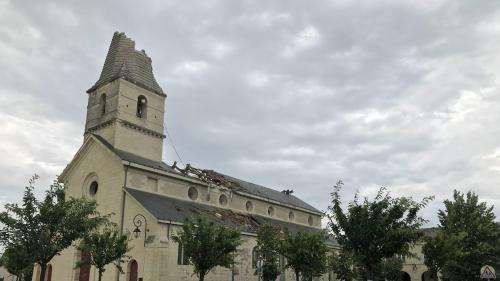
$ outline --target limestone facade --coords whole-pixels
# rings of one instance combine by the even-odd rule
[[[122,33],[115,33],[99,81],[89,90],[84,142],[59,179],[64,184],[68,197],[86,197],[96,200],[99,205],[99,213],[112,214],[111,219],[126,233],[131,235],[130,261],[123,265],[125,272],[120,274],[113,265],[108,266],[103,281],[160,281],[196,280],[192,267],[179,260],[179,246],[170,239],[179,229],[182,223],[179,216],[188,216],[182,212],[158,213],[163,207],[176,208],[183,205],[186,210],[199,209],[215,217],[230,216],[221,219],[233,224],[232,217],[236,217],[257,223],[272,222],[299,230],[315,231],[321,228],[321,212],[295,196],[215,173],[231,184],[224,186],[205,181],[190,174],[184,174],[162,162],[163,127],[166,96],[156,82],[152,73],[151,61],[144,52],[133,49],[134,43]],[[237,264],[233,269],[217,268],[208,273],[207,280],[241,280],[250,281],[258,279],[252,266],[252,252],[256,242],[255,231],[242,229],[244,242],[238,251]],[[97,280],[96,268],[90,268],[88,279],[81,269],[75,269],[75,264],[83,257],[74,245],[53,259],[50,264],[52,268],[52,280]],[[133,220],[138,214],[142,222],[139,238],[132,235],[136,227]],[[278,280],[293,280],[292,272],[286,271]],[[154,201],[165,199],[168,206],[155,206]],[[137,194],[145,196],[154,202],[142,201]],[[329,280],[327,275],[317,280]],[[38,267],[33,276],[37,280]],[[129,59],[130,55],[138,59]]]
[[[83,144],[59,178],[64,184],[68,197],[87,197],[97,201],[100,214],[112,214],[111,218],[124,233],[131,235],[132,250],[128,253],[130,259],[123,266],[125,272],[121,273],[112,265],[108,266],[104,274],[103,281],[163,281],[196,280],[192,266],[182,263],[182,252],[171,238],[180,228],[184,217],[188,217],[190,212],[199,212],[232,226],[237,221],[251,222],[255,224],[270,222],[292,230],[317,231],[321,229],[321,212],[293,195],[246,182],[215,172],[206,170],[228,184],[214,184],[188,173],[183,173],[162,161],[163,132],[166,95],[156,81],[152,72],[151,61],[144,51],[136,51],[134,42],[122,33],[115,33],[99,80],[88,92],[88,105]],[[242,225],[243,243],[238,251],[237,263],[233,269],[217,268],[208,273],[207,281],[258,281],[252,262],[252,251],[256,244],[256,233],[249,225]],[[76,262],[82,259],[82,254],[75,247],[79,242],[65,250],[51,261],[52,275],[51,281],[84,281],[97,280],[96,268],[90,268],[88,275],[80,269],[75,269]],[[405,269],[411,276],[411,280],[420,280],[425,267],[421,261],[407,261]],[[294,280],[292,272],[288,270],[277,279],[281,281]],[[327,281],[337,280],[331,273],[314,281]],[[143,224],[138,228],[133,224],[138,215]],[[33,280],[37,281],[39,268],[35,268]],[[132,235],[137,228],[141,231],[137,238]]]

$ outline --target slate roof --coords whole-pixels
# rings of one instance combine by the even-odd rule
[[[132,83],[161,95],[165,94],[155,79],[152,68],[152,61],[146,54],[144,50],[139,51],[135,50],[135,42],[123,33],[115,32],[112,39],[105,61],[101,74],[98,80],[87,92],[88,93],[92,92],[101,86],[118,78],[122,78]]]
[[[272,189],[245,181],[219,173],[222,176],[226,179],[231,182],[231,188],[236,192],[245,192],[256,196],[273,200],[285,204],[301,208],[318,213],[322,212],[298,198],[292,195],[288,195],[276,190]],[[124,151],[115,148],[99,135],[93,134],[94,137],[102,143],[123,160],[149,167],[154,168],[173,173],[175,173],[181,176],[186,176],[171,168],[172,167],[163,162],[153,160],[138,156],[134,154]]]
[[[135,199],[149,212],[156,218],[163,221],[182,222],[188,218],[194,218],[199,216],[203,216],[219,224],[232,228],[236,228],[248,233],[256,233],[261,225],[267,224],[271,224],[287,230],[292,233],[301,232],[316,232],[321,230],[319,229],[305,226],[272,219],[258,215],[239,213],[230,210],[208,205],[176,199],[171,197],[130,188],[126,188],[127,193]]]

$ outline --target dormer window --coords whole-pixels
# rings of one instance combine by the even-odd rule
[[[107,98],[105,93],[103,93],[100,98],[100,104],[101,112],[101,116],[104,116],[106,113],[106,98]]]
[[[137,117],[141,118],[145,118],[146,116],[147,104],[147,100],[145,96],[142,95],[138,97],[137,104],[137,111],[136,113]]]

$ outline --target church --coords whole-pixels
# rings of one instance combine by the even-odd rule
[[[123,233],[129,235],[131,249],[122,273],[112,264],[107,267],[103,277],[103,281],[193,281],[198,280],[183,254],[183,250],[171,237],[178,232],[184,220],[202,215],[222,225],[241,230],[243,242],[239,249],[234,268],[215,268],[205,278],[209,281],[257,281],[255,248],[258,228],[264,224],[271,224],[291,232],[306,231],[320,231],[323,213],[311,205],[294,196],[290,190],[279,191],[214,171],[190,166],[181,167],[175,162],[169,165],[162,158],[166,94],[154,77],[151,59],[144,50],[135,50],[135,42],[123,33],[116,32],[113,37],[99,79],[87,92],[88,101],[83,144],[58,179],[64,184],[67,196],[88,198],[97,201],[100,214],[112,214],[111,219]],[[76,263],[88,257],[86,253],[79,251],[76,243],[49,262],[45,281],[97,281],[97,270],[91,266],[75,268]],[[422,244],[412,245],[415,256],[405,260],[403,268],[403,281],[435,281],[423,263]],[[278,281],[295,280],[292,270],[286,270],[278,277]],[[313,281],[330,281],[337,280],[331,272]],[[38,281],[40,267],[35,267],[32,281]],[[328,245],[332,250],[339,249],[335,241],[328,241]],[[280,257],[280,265],[285,263]]]
[[[187,165],[181,169],[176,163],[166,164],[162,159],[166,94],[154,77],[151,59],[144,50],[135,50],[135,42],[122,33],[116,32],[112,39],[99,79],[87,92],[88,102],[83,144],[59,177],[65,188],[68,196],[89,198],[97,201],[100,214],[112,214],[112,219],[123,232],[131,236],[131,249],[127,263],[122,265],[125,272],[121,273],[111,264],[104,273],[103,281],[165,281],[196,280],[193,270],[184,257],[182,248],[172,240],[172,235],[176,233],[186,218],[202,215],[228,227],[241,229],[243,242],[238,251],[237,263],[232,269],[214,268],[205,280],[216,281],[257,281],[254,248],[256,244],[256,232],[262,224],[270,223],[292,231],[320,231],[322,212],[294,195],[288,190],[280,191],[226,175],[212,170],[201,169]],[[86,259],[86,253],[81,252],[75,247],[70,247],[53,259],[48,267],[47,281],[86,281],[97,280],[97,271],[92,267],[75,268],[76,262]],[[286,271],[277,280],[294,280],[292,272]],[[329,280],[332,276],[326,275],[318,280]],[[38,274],[35,268],[34,281]]]

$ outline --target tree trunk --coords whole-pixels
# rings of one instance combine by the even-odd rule
[[[103,271],[99,270],[98,273],[98,281],[101,281],[102,279]]]
[[[204,281],[205,277],[205,273],[199,273],[199,281]]]
[[[40,264],[40,268],[41,268],[40,272],[40,276],[39,280],[41,281],[45,281],[45,276],[47,267],[46,263],[42,263],[44,264]]]
[[[369,281],[373,281],[374,276],[372,275],[374,275],[373,268],[372,266],[368,266],[367,269],[367,280]]]
[[[295,273],[296,281],[299,281],[299,275],[300,275],[298,271],[295,271]]]

